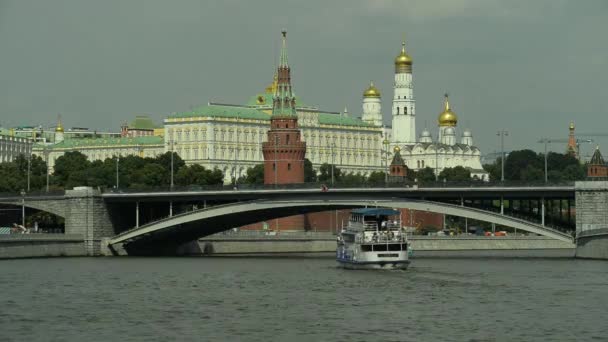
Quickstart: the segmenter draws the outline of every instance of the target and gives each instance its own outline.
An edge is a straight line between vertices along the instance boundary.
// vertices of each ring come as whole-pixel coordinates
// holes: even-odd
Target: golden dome
[[[444,111],[440,114],[438,118],[438,122],[439,126],[448,126],[453,127],[457,125],[457,123],[458,119],[456,114],[452,111],[450,107],[448,98],[448,94],[445,94],[445,106]]]
[[[574,130],[575,129],[575,125],[574,122],[570,122],[569,128],[570,130]]]
[[[56,127],[55,132],[64,132],[64,129],[61,122],[61,118],[59,117],[57,126]]]
[[[402,48],[400,53],[395,59],[394,64],[395,62],[396,71],[411,71],[411,66],[413,61],[411,57],[406,53],[405,48],[405,44],[404,41],[402,44]]]
[[[395,146],[394,149],[394,151],[395,153],[400,152],[400,147],[399,146]]]
[[[371,97],[380,98],[381,96],[381,95],[378,89],[374,86],[373,81],[372,82],[371,80],[370,85],[365,91],[364,90],[363,97]]]

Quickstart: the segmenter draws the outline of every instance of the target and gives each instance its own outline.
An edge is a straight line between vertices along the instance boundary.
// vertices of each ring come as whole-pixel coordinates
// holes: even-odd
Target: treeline
[[[49,189],[70,189],[76,186],[87,186],[107,188],[115,188],[117,181],[117,165],[118,163],[118,187],[123,188],[139,188],[165,186],[169,186],[171,182],[171,152],[167,152],[155,158],[144,158],[137,156],[131,156],[121,157],[117,162],[117,158],[109,158],[103,161],[89,161],[85,155],[77,151],[67,152],[56,160],[52,174],[49,178]],[[178,186],[197,185],[201,186],[223,184],[224,177],[220,169],[209,170],[199,165],[193,165],[187,166],[175,151],[173,158],[174,178],[174,184]],[[21,154],[12,162],[0,163],[0,192],[17,192],[27,189],[28,159]],[[46,186],[46,164],[43,159],[38,156],[32,156],[30,163],[30,190],[44,190]]]
[[[526,150],[511,151],[505,159],[504,170],[505,181],[543,182],[545,175],[544,167],[545,161],[544,153],[537,153],[531,150],[525,149]],[[560,182],[581,180],[585,179],[587,172],[587,166],[571,155],[552,152],[547,153],[547,171],[548,181],[553,183]],[[501,172],[502,158],[498,158],[494,163],[483,165],[484,169],[489,173],[492,181],[501,181]]]

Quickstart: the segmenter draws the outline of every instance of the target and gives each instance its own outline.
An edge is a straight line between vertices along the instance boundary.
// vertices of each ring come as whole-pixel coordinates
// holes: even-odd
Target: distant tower
[[[121,126],[121,137],[127,137],[129,135],[129,131],[128,129],[129,127],[127,122],[125,120]]]
[[[280,61],[277,72],[277,85],[273,100],[272,115],[270,121],[270,129],[267,133],[267,141],[263,143],[264,167],[264,184],[288,184],[304,182],[304,161],[306,149],[306,143],[301,140],[301,133],[298,128],[296,106],[291,84],[290,69],[287,58],[286,31],[282,31],[282,46],[280,56]]]
[[[392,181],[404,180],[407,174],[407,168],[405,163],[400,153],[400,149],[397,145],[394,148],[394,155],[392,161],[390,165],[390,176]]]
[[[461,144],[471,146],[473,146],[473,138],[472,134],[470,130],[466,129],[463,133],[461,141]]]
[[[371,81],[369,87],[364,91],[363,96],[363,109],[362,120],[372,125],[377,126],[382,126],[381,98],[381,95],[378,89],[374,85]]]
[[[55,143],[58,143],[63,141],[64,139],[64,129],[61,120],[61,115],[58,116],[58,122],[55,131]]]
[[[450,135],[454,130],[457,124],[457,117],[455,113],[450,108],[448,95],[446,92],[444,102],[444,109],[442,113],[440,113],[438,118],[439,132],[438,141],[442,143],[449,145],[444,138],[448,132]]]
[[[567,149],[566,153],[578,159],[578,150],[576,142],[575,133],[575,126],[574,122],[570,122],[569,129],[569,135],[568,140]]]
[[[599,146],[597,146],[595,151],[587,167],[587,176],[590,178],[603,178],[608,177],[608,166],[605,162],[601,153],[600,154]]]
[[[349,117],[349,115],[347,107],[345,106],[344,110],[342,114],[344,117]]]
[[[412,66],[412,58],[406,53],[405,44],[403,41],[401,52],[395,59],[394,94],[392,112],[392,117],[393,143],[398,144],[412,144],[416,142],[415,111],[415,102],[413,93]]]
[[[422,132],[420,136],[419,141],[421,143],[433,143],[431,133],[425,128]]]

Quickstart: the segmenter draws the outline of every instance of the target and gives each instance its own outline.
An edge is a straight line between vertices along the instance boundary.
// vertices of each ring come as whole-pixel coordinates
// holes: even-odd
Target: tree
[[[55,162],[53,178],[55,183],[67,189],[70,189],[76,186],[87,186],[87,170],[90,166],[90,163],[85,155],[77,151],[70,151],[72,152],[67,152],[62,156],[58,157]]]
[[[340,183],[341,185],[350,186],[360,186],[364,184],[366,180],[365,176],[364,176],[359,173],[349,173],[341,176]]]
[[[416,178],[419,183],[430,183],[435,182],[436,178],[435,175],[435,171],[434,169],[429,167],[424,167],[426,168],[421,169],[416,172]]]
[[[504,169],[506,180],[524,180],[522,181],[538,180],[542,179],[542,170],[544,169],[544,161],[542,156],[529,149],[524,150],[514,151],[509,153],[506,159]],[[541,175],[537,180],[538,172],[540,172]]]
[[[154,160],[159,164],[166,170],[166,175],[165,184],[170,184],[171,166],[171,153],[173,153],[173,167],[174,177],[181,168],[185,166],[185,163],[181,157],[175,152],[167,152],[160,155]]]
[[[312,163],[309,159],[305,159],[304,162],[304,181],[305,183],[309,183],[316,182],[317,180],[317,176]]]
[[[439,179],[444,179],[451,182],[466,182],[471,180],[471,174],[469,170],[461,166],[457,166],[453,168],[444,168],[439,175]]]
[[[264,184],[264,164],[257,164],[252,168],[248,168],[246,172],[246,176],[244,178],[241,182],[243,183],[250,184]]]
[[[324,163],[320,166],[318,180],[321,182],[326,183],[330,183],[332,180],[332,166],[333,168],[333,178],[335,182],[338,182],[341,176],[341,169],[332,165],[325,163]]]
[[[385,172],[379,171],[375,171],[371,173],[370,174],[367,180],[368,184],[373,186],[384,185],[386,179],[386,175]]]
[[[142,168],[132,173],[131,184],[132,187],[138,187],[145,186],[150,187],[159,186],[163,184],[166,174],[166,170],[160,165],[156,163],[146,163]]]

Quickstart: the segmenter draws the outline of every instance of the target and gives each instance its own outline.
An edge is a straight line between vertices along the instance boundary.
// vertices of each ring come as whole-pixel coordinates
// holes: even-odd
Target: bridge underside
[[[133,229],[118,235],[110,241],[110,245],[121,245],[129,255],[174,255],[179,246],[205,236],[249,224],[287,216],[332,210],[364,207],[374,203],[381,207],[404,208],[439,213],[495,223],[499,225],[511,227],[565,241],[571,242],[571,238],[568,234],[527,221],[478,209],[436,202],[391,199],[371,201],[367,200],[337,200],[333,201],[323,200],[291,201],[262,201],[242,202],[199,210],[186,213]]]
[[[236,212],[229,212],[222,215],[208,217],[179,223],[175,225],[139,236],[125,242],[122,246],[129,255],[175,255],[179,246],[203,237],[238,227],[259,222],[296,215],[333,210],[349,209],[365,207],[365,205],[349,205],[330,204],[307,207],[297,206],[289,206],[278,208],[267,208]],[[210,207],[207,211],[214,209]]]

